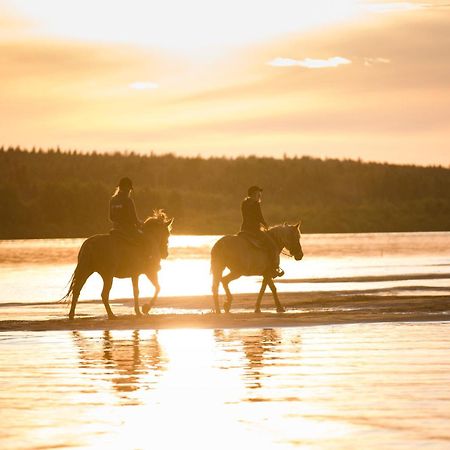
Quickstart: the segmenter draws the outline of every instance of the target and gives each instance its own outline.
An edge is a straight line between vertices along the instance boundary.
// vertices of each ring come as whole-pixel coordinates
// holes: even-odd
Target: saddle
[[[114,241],[118,243],[123,245],[127,245],[133,247],[138,247],[139,245],[138,241],[123,231],[116,229],[111,229],[109,232]]]
[[[257,237],[250,233],[245,231],[241,231],[237,233],[237,236],[242,238],[249,242],[253,247],[264,250],[265,248],[264,244],[260,241]]]
[[[109,233],[113,240],[118,267],[118,272],[127,272],[132,267],[148,267],[152,262],[151,256],[143,252],[142,243],[132,236],[131,236],[120,230],[112,229]]]

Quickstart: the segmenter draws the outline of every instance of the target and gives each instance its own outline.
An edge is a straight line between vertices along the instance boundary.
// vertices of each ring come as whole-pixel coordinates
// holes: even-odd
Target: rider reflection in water
[[[131,179],[127,177],[125,177],[120,180],[116,191],[110,200],[109,216],[113,226],[113,230],[133,242],[138,243],[142,235],[141,229],[143,223],[138,219],[134,203],[130,196],[133,187]]]
[[[262,214],[261,205],[262,189],[258,186],[251,186],[248,190],[248,195],[243,201],[241,205],[242,219],[241,231],[246,232],[257,238],[262,243],[268,254],[270,259],[270,265],[273,270],[272,277],[283,276],[285,272],[279,268],[280,260],[279,251],[275,242],[266,231],[268,230],[268,226]],[[261,227],[265,230],[264,232]]]

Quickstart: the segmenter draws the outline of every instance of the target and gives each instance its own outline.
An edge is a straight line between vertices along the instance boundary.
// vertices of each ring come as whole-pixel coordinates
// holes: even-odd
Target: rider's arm
[[[259,223],[263,225],[263,227],[267,229],[268,227],[268,225],[263,216],[261,208],[260,203],[256,203],[256,211]]]

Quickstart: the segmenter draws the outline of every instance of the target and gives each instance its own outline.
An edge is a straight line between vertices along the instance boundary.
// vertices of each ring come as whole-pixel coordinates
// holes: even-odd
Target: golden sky
[[[450,165],[450,1],[417,1],[403,2],[348,0],[166,0],[158,2],[139,0],[0,0],[0,145],[106,151],[128,150],[185,155],[216,155],[303,156],[345,158],[402,163]]]

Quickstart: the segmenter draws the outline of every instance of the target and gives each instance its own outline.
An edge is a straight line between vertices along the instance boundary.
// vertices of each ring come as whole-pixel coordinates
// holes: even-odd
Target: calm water
[[[402,233],[303,235],[302,242],[305,258],[298,262],[282,256],[282,266],[287,273],[279,285],[279,291],[329,291],[382,289],[389,290],[395,288],[400,291],[423,288],[428,294],[450,292],[450,233]],[[28,240],[0,241],[0,303],[17,302],[55,301],[64,294],[66,285],[75,266],[77,254],[83,239],[53,239],[49,240]],[[172,236],[170,243],[170,257],[163,262],[160,274],[161,296],[210,294],[209,254],[213,244],[217,240],[217,236]],[[95,273],[88,281],[82,292],[81,299],[99,299],[101,290],[101,279]],[[259,278],[249,277],[234,281],[231,285],[233,292],[254,292],[258,290]],[[130,280],[115,280],[110,298],[132,297]],[[154,292],[145,277],[140,277],[141,296],[150,296]]]
[[[169,449],[292,448],[311,449],[450,448],[450,335],[447,323],[394,323],[339,325],[282,329],[119,331],[62,332],[0,332],[0,449],[94,448],[123,449]],[[450,233],[397,233],[391,234],[304,235],[302,241],[305,257],[300,263],[283,257],[286,274],[278,290],[297,291],[376,292],[394,297],[405,293],[450,295]],[[81,240],[53,240],[0,241],[0,317],[19,319],[35,313],[31,302],[52,302],[60,297],[73,270]],[[169,255],[160,272],[162,295],[210,294],[209,252],[217,236],[172,236]],[[231,285],[234,292],[257,292],[258,278],[242,278]],[[92,276],[84,289],[82,299],[99,298],[100,278]],[[113,287],[112,298],[131,297],[131,282],[118,280]],[[140,287],[143,296],[153,293],[143,278]],[[64,313],[49,305],[48,317]]]
[[[450,335],[447,323],[337,325],[322,327],[251,330],[195,330],[4,333],[0,335],[0,414],[1,420],[0,449],[90,448],[105,449],[265,449],[269,448],[334,449],[450,448]]]

